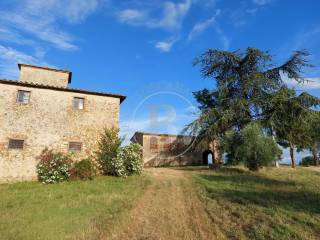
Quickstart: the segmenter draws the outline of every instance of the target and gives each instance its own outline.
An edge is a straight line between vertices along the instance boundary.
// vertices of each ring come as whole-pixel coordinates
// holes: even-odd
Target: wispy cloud
[[[160,11],[158,5],[154,6],[147,5],[145,6],[139,2],[140,4],[136,7],[127,8],[120,10],[115,14],[119,22],[133,26],[146,27],[152,29],[161,29],[165,31],[169,32],[173,35],[166,40],[155,41],[155,48],[159,49],[164,52],[169,52],[173,46],[178,40],[177,36],[179,35],[185,17],[188,13],[192,5],[192,0],[184,0],[177,3],[172,1],[168,1],[164,2],[160,5]],[[163,12],[159,16],[159,11]]]
[[[227,37],[223,30],[218,26],[216,26],[215,29],[219,38],[219,39],[222,44],[224,50],[228,50],[229,49],[231,40]]]
[[[216,19],[219,15],[220,15],[221,11],[220,9],[217,9],[215,14],[216,15],[206,20],[197,22],[193,27],[189,34],[188,33],[187,41],[191,41],[201,34],[206,30],[211,27],[214,29],[218,37],[218,38],[222,45],[224,50],[228,50],[229,49],[231,40],[229,39],[219,25]]]
[[[17,62],[36,64],[40,65],[45,64],[47,65],[43,59],[48,48],[53,47],[62,50],[72,51],[78,49],[76,42],[77,38],[64,29],[62,23],[74,24],[78,24],[83,21],[98,8],[99,4],[107,2],[109,0],[88,0],[84,1],[74,0],[48,0],[44,1],[34,0],[13,0],[6,10],[0,10],[0,39],[3,43],[0,46],[0,58],[2,62],[0,65],[0,73],[1,77],[11,78],[15,78],[18,72],[16,66]],[[25,45],[30,46],[32,51],[28,50],[28,53],[23,52],[15,45]],[[15,43],[14,47],[8,47]]]
[[[143,24],[146,19],[146,14],[145,12],[141,10],[131,9],[124,9],[126,10],[119,11],[117,14],[118,19],[121,23],[125,23],[133,25],[138,25]]]
[[[157,41],[155,44],[155,48],[156,48],[164,52],[169,52],[173,46],[173,45],[180,39],[176,37],[172,37],[166,40],[161,41]]]
[[[180,3],[175,3],[170,1],[162,3],[162,10],[163,12],[161,17],[157,17],[152,15],[155,13],[155,9],[124,9],[117,12],[116,15],[118,19],[121,23],[125,23],[134,26],[144,26],[150,28],[160,28],[169,31],[175,31],[180,29],[185,16],[188,12],[191,6],[192,2],[191,0],[186,0]]]
[[[285,84],[289,87],[306,91],[309,90],[313,90],[320,89],[320,77],[310,77],[304,78],[304,81],[300,83],[299,83],[295,80],[290,78],[286,75],[285,74],[281,74],[281,77]]]
[[[0,77],[3,78],[16,79],[18,74],[17,64],[18,62],[32,64],[48,65],[41,59],[39,59],[25,53],[19,51],[15,49],[1,45],[0,46],[0,61],[1,59],[0,68]]]
[[[190,41],[192,40],[201,34],[206,30],[211,27],[214,27],[221,40],[223,37],[223,41],[224,48],[228,48],[229,46],[229,42],[225,36],[223,32],[218,25],[216,21],[216,18],[220,15],[221,11],[220,9],[217,9],[215,15],[212,17],[206,20],[197,22],[193,27],[189,34],[188,35],[187,40]]]
[[[90,14],[96,10],[100,1],[96,0],[79,1],[75,0],[66,1],[60,0],[49,0],[45,1],[31,0],[23,0],[18,2],[15,8],[4,11],[0,11],[0,23],[10,36],[10,39],[3,34],[0,35],[1,39],[10,40],[19,43],[31,42],[35,40],[30,40],[30,34],[38,40],[48,43],[57,48],[64,50],[76,50],[78,47],[74,44],[75,37],[60,28],[59,20],[65,20],[71,24],[80,23]]]
[[[214,24],[215,22],[215,17],[212,17],[204,21],[197,22],[192,29],[188,36],[188,41],[190,41],[194,39],[194,38],[198,36],[208,28]]]
[[[253,4],[254,3],[261,6],[271,3],[273,0],[253,0]]]

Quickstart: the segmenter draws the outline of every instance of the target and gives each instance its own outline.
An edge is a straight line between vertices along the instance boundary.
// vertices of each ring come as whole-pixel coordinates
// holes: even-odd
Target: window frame
[[[82,142],[74,141],[69,141],[68,144],[68,152],[79,153],[77,152],[82,152],[83,147],[83,143]],[[77,146],[77,145],[81,147],[79,149]],[[73,147],[70,146],[74,145],[73,146]],[[74,147],[75,146],[77,147]]]
[[[153,151],[157,151],[159,147],[158,138],[156,137],[150,137],[149,144],[149,150],[155,152]]]
[[[18,90],[16,96],[16,103],[24,105],[28,105],[30,102],[31,95],[31,91],[27,90]],[[27,102],[21,101],[20,100],[19,95],[20,97],[20,93],[25,93],[29,94],[28,97]]]
[[[24,150],[25,146],[24,147],[25,143],[25,140],[23,139],[17,139],[9,138],[8,147],[9,150]],[[21,147],[19,147],[20,145],[22,146]],[[22,145],[21,145],[21,141],[22,143]]]
[[[73,109],[78,110],[84,110],[85,108],[85,98],[83,97],[73,97],[72,103]],[[79,106],[79,102],[78,101],[78,105],[76,108],[75,101],[76,100],[82,100],[82,108],[79,108],[80,104]]]

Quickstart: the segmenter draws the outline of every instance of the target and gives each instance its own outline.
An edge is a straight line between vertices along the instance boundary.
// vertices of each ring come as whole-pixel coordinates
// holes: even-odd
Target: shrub
[[[126,169],[127,175],[137,174],[141,174],[142,173],[143,165],[142,153],[142,149],[140,145],[135,143],[131,143],[131,144],[122,148],[120,152],[120,156],[119,156],[123,161],[125,169]]]
[[[299,164],[300,165],[307,167],[312,166],[314,165],[314,161],[313,156],[306,156],[306,158],[305,156]]]
[[[76,179],[85,180],[92,180],[95,174],[95,170],[94,165],[91,159],[84,159],[82,160],[74,163],[74,165],[72,171],[72,178]]]
[[[126,174],[125,168],[122,160],[120,156],[120,148],[122,141],[122,139],[118,137],[118,130],[114,128],[110,129],[105,128],[103,132],[100,137],[98,144],[98,150],[96,153],[96,159],[100,169],[104,175],[125,176]]]
[[[39,160],[39,161],[36,166],[36,171],[38,175],[38,180],[42,182],[43,183],[56,183],[65,181],[69,179],[70,175],[71,166],[72,164],[70,156],[59,152],[53,152],[53,150],[51,150],[45,149],[37,159]]]
[[[269,165],[275,161],[278,157],[280,155],[281,151],[276,143],[272,138],[265,135],[262,131],[259,125],[255,124],[251,124],[238,132],[234,132],[228,133],[223,141],[224,150],[226,151],[227,155],[227,161],[229,162],[238,163],[242,162],[251,170],[256,171],[265,166]]]
[[[222,151],[225,151],[226,153],[226,165],[238,165],[242,160],[240,159],[240,155],[239,151],[240,151],[239,145],[242,145],[243,143],[243,138],[240,133],[241,132],[235,131],[229,131],[225,135],[221,145]]]

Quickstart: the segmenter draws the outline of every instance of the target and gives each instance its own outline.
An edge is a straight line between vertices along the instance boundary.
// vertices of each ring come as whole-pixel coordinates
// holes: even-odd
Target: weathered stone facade
[[[44,72],[46,81],[46,85],[39,85],[38,79],[42,79],[38,72],[34,84],[30,80],[30,76],[35,76],[30,73],[28,73],[28,82],[0,80],[0,182],[7,181],[28,180],[36,178],[35,166],[37,162],[36,158],[41,152],[46,147],[64,152],[69,152],[69,142],[78,142],[82,144],[81,152],[75,152],[75,158],[79,159],[88,157],[96,150],[98,138],[101,131],[104,127],[119,127],[119,116],[120,104],[125,98],[124,96],[112,94],[91,92],[82,90],[70,89],[65,86],[67,77],[60,79],[62,83],[57,82],[56,74],[60,70],[54,70],[52,76],[49,69]],[[26,91],[30,92],[29,102],[26,104],[17,102],[17,91]],[[9,139],[15,139],[24,140],[23,149],[9,149]],[[73,98],[80,98],[84,100],[84,105],[83,109],[75,109],[73,103]],[[30,68],[26,72],[30,72]]]
[[[218,149],[217,142],[213,141],[210,147],[201,151],[193,151],[193,144],[194,138],[189,136],[184,136],[165,134],[156,134],[150,133],[136,132],[130,141],[140,144],[143,148],[143,154],[144,166],[148,167],[157,166],[173,166],[196,165],[208,164],[208,155],[212,153],[213,161],[216,162],[220,162],[221,157]]]
[[[19,81],[22,82],[53,86],[67,88],[69,82],[70,84],[71,82],[72,73],[70,71],[54,69],[45,67],[41,67],[24,64],[18,64],[20,70]]]

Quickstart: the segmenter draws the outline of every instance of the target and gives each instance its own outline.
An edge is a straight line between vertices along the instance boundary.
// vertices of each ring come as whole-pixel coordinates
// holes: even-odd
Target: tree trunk
[[[316,166],[320,165],[319,164],[319,161],[317,148],[317,144],[314,144],[312,148],[312,153],[315,167]]]
[[[295,164],[294,151],[294,144],[290,143],[290,150],[291,164],[292,168],[295,168]]]

